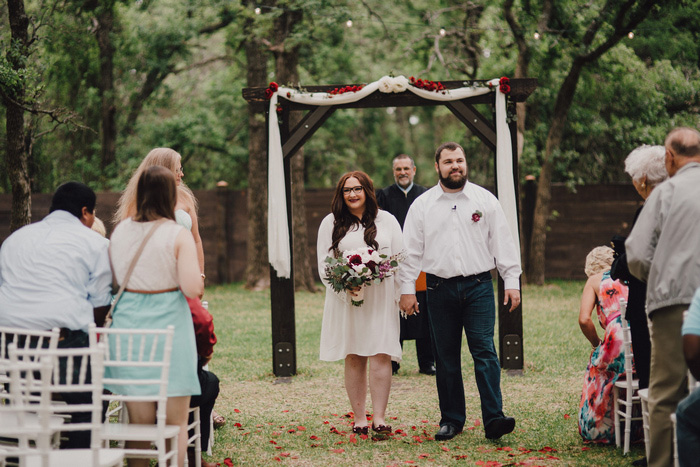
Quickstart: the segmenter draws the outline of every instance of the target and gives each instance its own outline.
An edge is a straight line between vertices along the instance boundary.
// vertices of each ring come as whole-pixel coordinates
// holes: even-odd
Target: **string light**
[[[349,19],[349,20],[345,21],[347,22],[345,23],[348,28],[351,28],[353,25],[353,21]]]
[[[634,32],[630,31],[627,36],[629,39],[633,39],[634,37]]]
[[[260,15],[261,13],[261,8],[257,7],[256,7],[254,11],[256,15]]]
[[[439,35],[444,37],[446,34],[446,30],[444,28],[440,28],[439,33]]]
[[[539,40],[541,36],[540,35],[538,32],[535,32],[533,36],[535,40]]]

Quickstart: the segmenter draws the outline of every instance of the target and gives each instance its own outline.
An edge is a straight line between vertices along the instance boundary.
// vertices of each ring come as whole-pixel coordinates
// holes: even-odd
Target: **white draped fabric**
[[[496,128],[497,138],[496,153],[498,197],[505,213],[516,245],[519,250],[519,237],[517,219],[517,201],[515,197],[515,189],[510,131],[506,119],[506,96],[499,91],[499,79],[493,79],[487,83],[492,87],[466,87],[441,91],[429,91],[410,85],[408,79],[403,76],[394,77],[384,76],[379,80],[365,86],[359,91],[333,95],[326,93],[309,93],[290,88],[280,87],[270,97],[269,118],[269,140],[268,147],[269,155],[268,178],[268,239],[269,261],[276,271],[278,277],[291,278],[291,254],[290,249],[282,146],[276,110],[280,94],[292,102],[320,106],[339,105],[358,101],[377,91],[388,93],[397,93],[409,91],[425,99],[444,102],[453,101],[496,92]]]

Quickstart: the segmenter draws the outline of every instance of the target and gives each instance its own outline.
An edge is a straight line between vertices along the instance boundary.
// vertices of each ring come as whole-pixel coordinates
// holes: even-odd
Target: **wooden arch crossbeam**
[[[444,105],[488,147],[495,152],[497,136],[494,122],[482,114],[475,106],[481,104],[494,105],[494,93],[450,101],[437,101],[424,98],[410,92],[386,93],[377,91],[356,102],[334,105],[311,105],[290,101],[280,94],[278,100],[281,107],[279,118],[280,136],[284,161],[284,171],[290,250],[292,241],[291,234],[292,211],[291,194],[291,158],[338,108],[376,108]],[[279,277],[271,266],[271,302],[273,365],[274,374],[279,377],[296,375],[296,352],[294,286],[293,275],[288,278]],[[499,316],[499,352],[502,368],[510,370],[523,370],[522,324],[522,304],[510,314],[503,305],[503,281],[499,278],[498,290]],[[510,79],[509,105],[525,101],[537,87],[537,80],[532,78]],[[269,101],[266,95],[266,87],[244,88],[242,94],[254,112],[269,114]],[[486,86],[487,81],[442,81],[445,89],[455,89],[471,86]],[[508,125],[512,144],[514,181],[518,179],[517,175],[516,126],[512,120]],[[335,89],[353,85],[338,85],[314,86],[303,87],[305,92],[328,93]],[[289,112],[302,111],[307,112],[298,124],[292,129],[289,124]]]

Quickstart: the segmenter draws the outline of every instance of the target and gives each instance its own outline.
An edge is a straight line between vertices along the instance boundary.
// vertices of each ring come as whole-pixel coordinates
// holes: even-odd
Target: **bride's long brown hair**
[[[345,173],[338,182],[332,202],[332,211],[335,220],[332,235],[332,244],[328,251],[337,251],[339,243],[344,237],[352,226],[359,223],[365,228],[364,236],[364,240],[367,245],[377,249],[379,244],[376,241],[377,227],[376,229],[375,221],[378,211],[378,206],[372,181],[366,173],[359,171]],[[348,179],[353,177],[357,179],[364,190],[365,198],[365,209],[361,220],[359,219],[350,212],[345,202],[343,191],[345,184]]]

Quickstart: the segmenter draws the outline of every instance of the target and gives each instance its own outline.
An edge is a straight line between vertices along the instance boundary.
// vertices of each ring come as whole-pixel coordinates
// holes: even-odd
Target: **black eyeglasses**
[[[343,188],[343,194],[346,196],[350,194],[352,192],[356,194],[359,194],[363,192],[363,187],[361,186],[354,186],[356,187]]]

